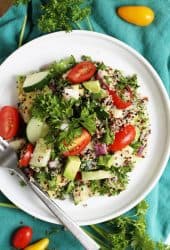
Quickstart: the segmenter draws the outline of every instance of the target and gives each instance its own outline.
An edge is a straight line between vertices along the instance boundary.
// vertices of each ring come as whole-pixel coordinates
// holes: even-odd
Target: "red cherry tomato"
[[[119,109],[124,109],[130,106],[132,103],[131,101],[125,101],[115,92],[117,91],[109,90],[109,93],[112,97],[113,104]]]
[[[33,235],[32,228],[28,226],[24,226],[20,228],[14,233],[14,234],[12,238],[12,246],[18,249],[22,249],[29,245],[30,241],[31,243],[32,237],[32,233]]]
[[[109,144],[109,151],[114,152],[122,149],[128,145],[134,140],[136,135],[136,131],[134,126],[129,124],[130,125],[127,125],[121,128],[120,131],[118,131],[115,135],[115,137],[113,142],[110,146]]]
[[[71,69],[67,76],[67,78],[71,83],[75,84],[83,82],[88,80],[94,75],[96,71],[96,67],[92,62],[88,61],[84,61],[79,63]]]
[[[131,100],[133,96],[132,93],[132,92],[129,86],[127,86],[125,90],[124,91],[124,92],[128,92],[129,96],[130,96],[130,100],[126,101],[121,98],[115,90],[111,90],[109,87],[99,75],[97,75],[97,78],[100,82],[102,86],[102,87],[106,89],[112,97],[113,104],[119,109],[124,109],[128,107],[132,104]]]
[[[20,167],[24,167],[28,166],[29,162],[30,162],[31,158],[34,148],[32,144],[28,144],[23,150],[21,153],[21,156],[19,161],[19,165]]]
[[[14,107],[10,106],[5,106],[0,109],[0,137],[1,135],[4,139],[9,140],[13,138],[17,134],[19,126],[19,114],[18,110]]]
[[[68,150],[62,154],[65,156],[70,156],[79,155],[82,151],[89,143],[91,140],[91,136],[87,130],[83,129],[82,132],[82,134],[78,137],[73,140],[70,144],[70,145],[67,146]]]

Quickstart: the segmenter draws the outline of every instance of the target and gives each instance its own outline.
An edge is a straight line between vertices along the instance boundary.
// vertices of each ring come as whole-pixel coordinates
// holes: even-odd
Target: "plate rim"
[[[165,87],[160,77],[157,72],[151,64],[137,51],[133,48],[127,44],[123,42],[118,39],[108,35],[92,31],[78,30],[73,30],[69,35],[83,34],[91,37],[95,37],[101,39],[108,40],[121,47],[127,50],[131,55],[136,57],[145,67],[152,75],[156,80],[158,89],[159,89],[166,109],[167,119],[167,124],[169,125],[167,128],[168,135],[170,136],[170,101]],[[113,214],[106,215],[96,219],[77,222],[80,225],[87,225],[99,223],[115,218],[125,213],[134,207],[149,194],[154,187],[157,183],[162,175],[166,167],[169,158],[170,152],[170,139],[165,146],[166,150],[160,160],[161,164],[162,162],[161,167],[154,177],[151,179],[150,183],[141,194],[133,201],[129,201],[128,205],[122,208],[118,211]],[[4,60],[0,66],[0,70],[3,69],[11,58],[20,50],[24,49],[26,47],[30,47],[32,43],[37,42],[46,38],[55,36],[58,37],[68,35],[65,31],[58,31],[60,32],[55,32],[41,36],[32,40],[25,44],[21,47],[17,49],[12,53]],[[17,207],[24,211],[32,216],[36,217],[38,219],[56,224],[60,224],[55,218],[51,218],[47,216],[40,216],[31,212],[30,210],[23,206],[21,207],[17,205]],[[9,198],[15,205],[15,198],[13,199]],[[1,189],[0,191],[9,199]]]

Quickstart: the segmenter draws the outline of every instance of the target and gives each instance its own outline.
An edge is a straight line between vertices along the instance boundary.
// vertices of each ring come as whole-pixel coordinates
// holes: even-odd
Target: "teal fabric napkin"
[[[93,13],[90,19],[95,31],[107,34],[123,41],[133,47],[149,61],[157,71],[161,78],[169,94],[170,94],[170,11],[170,1],[166,0],[149,0],[139,0],[138,5],[148,5],[155,11],[156,17],[153,23],[149,26],[144,28],[135,26],[127,23],[120,19],[116,14],[116,8],[121,5],[131,5],[136,4],[136,0],[123,0],[119,1],[113,0],[94,0],[92,4]],[[0,250],[12,250],[10,243],[10,238],[13,231],[18,227],[22,225],[28,225],[33,227],[34,233],[33,240],[37,240],[46,236],[50,236],[50,250],[79,250],[83,249],[77,241],[70,233],[63,230],[62,226],[58,226],[38,220],[16,208],[10,208],[0,207]],[[24,37],[24,43],[38,36],[42,35],[36,26],[37,19],[39,15],[41,0],[34,0],[32,6],[27,7],[23,6],[17,7],[12,7],[0,20],[0,63],[18,47],[19,36],[25,13],[28,12],[28,20]],[[170,244],[170,162],[169,162],[159,182],[148,196],[147,200],[150,206],[147,216],[148,231],[153,239],[157,241],[161,240],[168,241],[168,236]],[[0,202],[9,202],[1,193],[0,198]],[[81,25],[82,29],[88,29],[87,23],[82,21]]]

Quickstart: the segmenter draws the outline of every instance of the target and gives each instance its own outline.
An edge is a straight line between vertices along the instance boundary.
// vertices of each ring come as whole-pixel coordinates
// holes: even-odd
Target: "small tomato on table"
[[[154,13],[152,9],[146,6],[122,6],[117,9],[117,11],[118,15],[123,19],[128,22],[139,26],[147,26],[151,24],[154,19]]]
[[[32,239],[32,233],[33,235],[32,228],[28,226],[22,226],[24,227],[20,227],[14,234],[12,238],[12,246],[18,249],[25,248],[27,246],[28,246]]]
[[[0,109],[0,136],[4,138],[5,140],[9,140],[16,136],[19,128],[19,114],[18,110],[14,107],[10,106],[5,106]]]

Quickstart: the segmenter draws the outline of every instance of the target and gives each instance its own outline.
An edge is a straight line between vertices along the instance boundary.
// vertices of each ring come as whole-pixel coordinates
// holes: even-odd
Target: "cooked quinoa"
[[[26,140],[34,144],[35,149],[30,162],[23,170],[27,175],[31,175],[50,196],[63,199],[69,196],[73,197],[76,204],[96,195],[117,195],[127,187],[129,180],[128,174],[132,171],[138,159],[146,157],[148,138],[150,131],[149,119],[147,108],[148,98],[139,93],[138,88],[140,84],[136,75],[126,76],[118,69],[114,69],[104,64],[103,62],[89,61],[89,57],[82,57],[88,63],[93,64],[94,72],[88,80],[79,83],[71,82],[70,72],[79,64],[72,55],[70,64],[59,72],[58,67],[61,61],[52,64],[45,70],[49,72],[49,78],[44,87],[29,91],[23,87],[27,75],[18,78],[17,82],[18,90],[18,107],[26,125],[27,136]],[[48,127],[47,132],[37,138],[37,140],[32,142],[28,135],[30,124],[33,119]],[[128,144],[120,147],[121,141],[121,131],[125,131],[129,127],[132,131],[131,139]],[[40,154],[39,158],[37,158],[38,147],[42,147],[42,143],[44,147],[48,146],[44,154]],[[72,170],[71,173],[66,170],[71,166]],[[46,164],[42,165],[44,158],[46,159]],[[86,137],[86,145],[82,138]],[[77,151],[77,147],[81,148],[81,151]],[[72,159],[77,159],[71,164]],[[66,63],[70,60],[66,58]],[[76,171],[74,166],[78,166]],[[62,63],[65,62],[63,58]]]

